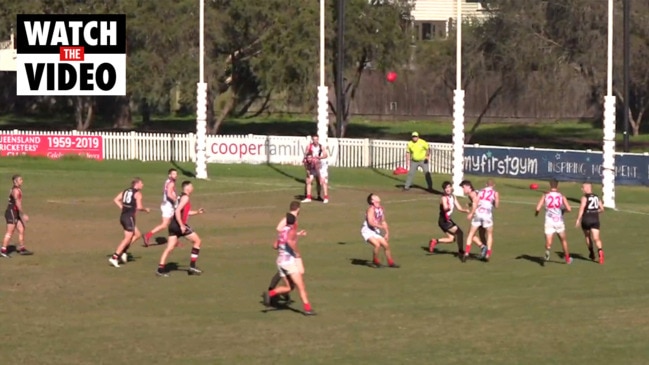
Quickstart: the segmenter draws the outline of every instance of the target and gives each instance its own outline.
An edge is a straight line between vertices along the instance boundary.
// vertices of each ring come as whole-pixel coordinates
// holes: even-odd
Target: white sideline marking
[[[231,191],[200,194],[202,196],[217,196],[230,195],[251,194],[260,193],[256,191]],[[87,203],[95,203],[94,199],[87,199],[83,200],[77,201],[53,200],[46,200],[47,203],[57,204],[72,205]],[[233,208],[217,208],[213,210],[221,210],[228,211],[243,210],[252,208],[259,209],[266,209],[275,208],[278,206],[272,205],[265,206],[253,206]],[[420,196],[422,197],[416,198],[393,200],[385,200],[385,204],[395,204],[415,202],[425,200],[426,196]],[[506,203],[524,205],[529,205],[533,206],[537,204],[536,202],[528,201],[500,199],[501,202]],[[617,212],[638,215],[649,216],[649,212],[645,212],[633,210],[619,209],[612,209]],[[326,205],[337,206],[362,205],[364,203],[332,202]],[[263,190],[263,193],[268,192],[292,191],[297,188],[294,187],[287,187],[283,188]],[[274,185],[261,183],[257,185],[265,185],[272,186]],[[467,199],[463,196],[460,196],[461,199]]]

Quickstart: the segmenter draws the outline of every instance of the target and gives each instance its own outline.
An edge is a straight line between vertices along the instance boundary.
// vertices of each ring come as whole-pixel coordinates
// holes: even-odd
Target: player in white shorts
[[[571,212],[571,207],[567,199],[563,194],[558,191],[558,182],[555,178],[550,181],[550,191],[543,194],[536,207],[535,216],[537,216],[542,208],[545,207],[545,214],[544,231],[546,239],[545,248],[545,261],[549,261],[551,253],[551,247],[553,239],[553,235],[557,234],[561,241],[564,254],[564,258],[567,264],[571,264],[573,260],[570,256],[568,246],[565,229],[565,224],[563,215],[564,211]]]
[[[302,202],[312,202],[312,182],[316,180],[318,187],[318,200],[320,197],[320,190],[322,190],[323,198],[323,203],[329,203],[328,188],[328,167],[327,158],[329,157],[326,147],[319,143],[319,139],[318,135],[312,135],[312,141],[305,150],[305,156],[304,161],[307,172],[305,184],[306,185],[305,198]]]
[[[143,236],[145,248],[149,246],[150,241],[154,234],[167,228],[175,214],[175,208],[177,201],[177,195],[175,191],[175,183],[177,176],[177,170],[172,168],[168,170],[168,177],[164,183],[162,200],[160,208],[162,213],[162,219],[161,223]]]
[[[372,266],[376,268],[382,267],[379,258],[380,249],[383,248],[387,261],[389,267],[394,268],[399,268],[392,258],[390,247],[388,242],[389,238],[389,228],[385,216],[384,208],[380,204],[381,201],[378,195],[370,194],[367,198],[367,203],[370,205],[366,211],[364,220],[361,229],[361,235],[366,242],[373,246],[373,259]],[[381,228],[385,234],[381,234]]]
[[[475,235],[481,228],[485,230],[486,240],[486,245],[481,246],[481,258],[488,262],[490,260],[493,244],[493,228],[494,222],[493,213],[493,209],[499,207],[499,194],[494,188],[495,184],[490,178],[485,186],[482,190],[474,191],[469,181],[465,181],[460,184],[464,187],[465,194],[474,193],[469,196],[472,200],[472,209],[467,218],[471,221],[471,227],[468,234],[465,252],[465,255],[469,255],[471,243],[476,236]]]

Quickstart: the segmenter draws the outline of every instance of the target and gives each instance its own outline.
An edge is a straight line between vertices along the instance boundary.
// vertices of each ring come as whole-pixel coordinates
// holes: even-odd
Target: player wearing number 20
[[[580,226],[585,236],[587,246],[589,250],[589,256],[591,260],[595,259],[593,244],[597,247],[599,260],[599,264],[604,264],[604,253],[602,249],[602,242],[600,238],[600,225],[599,214],[603,212],[604,209],[597,195],[592,193],[592,186],[589,182],[582,185],[582,191],[584,194],[581,199],[581,203],[576,223],[576,227]]]
[[[120,222],[124,231],[124,237],[110,259],[109,257],[109,263],[115,267],[120,267],[119,263],[126,263],[128,259],[127,251],[132,243],[141,237],[141,233],[136,226],[135,221],[135,216],[137,211],[151,212],[149,208],[143,208],[142,203],[142,195],[141,191],[144,185],[140,178],[134,178],[130,187],[119,193],[114,199],[115,204],[121,209]]]
[[[565,229],[565,224],[563,215],[565,211],[570,212],[571,208],[567,199],[563,194],[558,191],[558,181],[553,178],[550,182],[550,191],[543,194],[536,207],[535,215],[537,217],[542,207],[545,207],[545,213],[544,231],[546,239],[545,246],[545,261],[549,261],[551,252],[550,252],[554,234],[558,235],[561,241],[564,253],[564,257],[566,264],[571,264],[573,260],[570,256],[568,246]]]

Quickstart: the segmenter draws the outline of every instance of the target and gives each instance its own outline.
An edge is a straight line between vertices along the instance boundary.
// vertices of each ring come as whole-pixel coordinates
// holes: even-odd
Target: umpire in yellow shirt
[[[420,166],[425,174],[426,182],[428,186],[428,191],[433,191],[433,185],[429,167],[430,151],[428,143],[424,140],[419,138],[419,132],[413,132],[411,136],[411,141],[408,141],[406,155],[406,167],[409,171],[404,188],[404,190],[409,190],[412,184],[414,176]]]

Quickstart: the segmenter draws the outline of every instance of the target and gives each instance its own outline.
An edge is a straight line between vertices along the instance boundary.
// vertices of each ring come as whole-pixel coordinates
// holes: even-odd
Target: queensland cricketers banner
[[[17,18],[16,47],[17,55],[17,95],[63,95],[72,96],[90,95],[94,96],[109,95],[126,95],[126,17],[122,14],[76,14],[72,15],[50,14],[19,14]]]
[[[551,150],[525,149],[481,146],[466,146],[464,152],[464,173],[472,175],[478,175],[499,176],[516,178],[546,180],[554,178],[558,180],[582,182],[601,182],[602,176],[602,152],[561,151]],[[649,186],[649,155],[627,154],[617,154],[615,158],[616,169],[615,174],[616,183],[622,185],[644,185]]]

